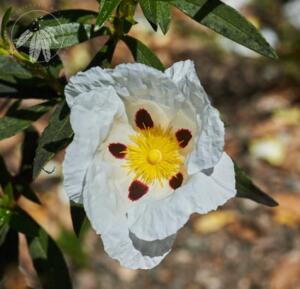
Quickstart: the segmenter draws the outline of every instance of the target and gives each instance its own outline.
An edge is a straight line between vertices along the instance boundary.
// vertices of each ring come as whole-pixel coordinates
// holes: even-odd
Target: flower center
[[[148,160],[150,164],[154,165],[159,163],[162,159],[162,155],[160,150],[156,149],[152,149],[154,150],[150,150],[148,154],[147,159]]]
[[[150,184],[156,181],[162,183],[163,180],[168,179],[178,173],[183,164],[183,158],[180,152],[180,146],[176,138],[170,130],[165,130],[156,127],[142,130],[137,134],[130,136],[132,143],[127,146],[127,151],[126,158],[127,162],[125,166],[129,169],[130,172],[134,173],[137,179],[142,179],[145,183]]]

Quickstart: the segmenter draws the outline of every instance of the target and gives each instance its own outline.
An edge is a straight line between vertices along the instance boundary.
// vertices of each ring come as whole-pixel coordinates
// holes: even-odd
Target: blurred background
[[[178,60],[191,59],[195,62],[200,79],[215,106],[219,109],[226,126],[226,150],[236,162],[248,172],[258,186],[277,200],[281,206],[271,209],[248,200],[234,199],[220,210],[202,216],[195,214],[179,233],[173,251],[157,268],[148,271],[138,270],[134,271],[123,268],[104,253],[100,238],[87,226],[81,237],[81,248],[73,244],[68,234],[72,229],[69,205],[61,184],[61,163],[64,156],[63,151],[49,163],[34,185],[42,202],[41,207],[25,200],[22,206],[55,238],[64,238],[66,253],[75,289],[117,288],[211,289],[300,289],[300,78],[300,0],[285,1],[281,0],[223,0],[243,14],[256,26],[280,55],[278,60],[269,60],[195,23],[174,9],[171,28],[167,34],[154,33],[139,10],[136,15],[137,24],[130,33],[151,47],[167,67]],[[9,6],[14,6],[14,18],[33,10],[54,11],[58,9],[79,8],[97,10],[97,0],[60,1],[44,0],[29,1],[13,0],[6,1],[0,0],[0,15]],[[107,39],[99,38],[68,49],[61,50],[59,54],[65,65],[65,74],[69,77],[86,66]],[[41,288],[28,254],[24,238],[20,235],[21,240],[20,247],[21,266],[10,272],[1,286],[5,288]],[[24,136],[20,134],[0,142],[0,151],[12,172],[17,172],[20,159],[20,144]],[[128,49],[120,43],[114,57],[114,64],[133,61]],[[34,124],[40,133],[47,124],[47,115]],[[6,111],[9,101],[0,100],[1,116]],[[28,105],[34,104],[34,100],[26,100]]]

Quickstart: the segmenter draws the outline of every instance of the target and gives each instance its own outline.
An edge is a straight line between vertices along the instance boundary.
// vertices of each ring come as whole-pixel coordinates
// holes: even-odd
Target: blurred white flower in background
[[[283,9],[284,15],[291,25],[292,24],[295,28],[300,29],[300,1],[298,0],[294,0],[286,3],[283,7]]]
[[[241,8],[245,6],[251,2],[251,0],[224,0],[223,2],[228,5],[236,9],[236,10],[240,10]]]

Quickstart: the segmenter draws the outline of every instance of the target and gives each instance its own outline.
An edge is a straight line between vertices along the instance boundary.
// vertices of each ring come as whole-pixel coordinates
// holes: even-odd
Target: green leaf
[[[12,58],[11,57],[7,57],[0,55],[0,80],[8,82],[8,83],[17,84],[18,80],[27,80],[32,78],[33,77],[31,73],[20,64]]]
[[[86,70],[92,67],[97,66],[101,66],[102,68],[107,67],[105,68],[109,68],[111,67],[111,63],[113,56],[117,43],[114,38],[110,38],[103,46],[100,50],[94,57],[86,69]]]
[[[50,110],[54,103],[50,101],[27,108],[22,108],[18,109],[21,102],[17,101],[12,106],[4,117],[0,118],[0,140],[10,137],[22,131],[30,126],[33,122],[37,120],[43,115]]]
[[[107,35],[108,29],[104,27],[104,28],[95,32],[94,29],[94,25],[87,23],[96,18],[97,14],[96,12],[87,10],[71,9],[73,10],[64,10],[58,11],[48,14],[44,16],[39,19],[40,30],[47,29],[51,32],[55,40],[51,40],[47,43],[50,49],[59,49],[69,47],[86,41],[92,38],[99,36]],[[15,36],[14,42],[17,42],[22,33],[20,33]],[[22,45],[25,47],[29,47],[31,38],[27,42]],[[23,33],[29,28],[27,27],[21,31]]]
[[[101,3],[100,10],[96,20],[96,23],[95,30],[98,30],[111,15],[113,11],[117,8],[121,1],[122,0],[102,0]]]
[[[65,101],[57,106],[49,121],[48,125],[43,132],[40,138],[38,147],[36,151],[36,155],[34,161],[33,177],[35,178],[40,172],[45,164],[59,151],[71,142],[73,134],[69,119],[69,114],[70,112],[68,106]]]
[[[4,238],[0,244],[0,284],[2,285],[2,279],[6,269],[10,268],[12,266],[18,266],[19,243],[18,235],[15,231],[8,229],[7,227],[7,231],[4,237]],[[2,286],[0,287],[3,288]]]
[[[72,287],[69,274],[65,260],[59,248],[54,241],[37,223],[21,210],[19,210],[13,214],[10,224],[13,229],[17,232],[22,232],[26,237],[29,247],[29,251],[33,261],[34,266],[39,277],[43,289],[71,289]]]
[[[82,206],[79,205],[75,203],[72,203],[70,209],[71,207],[71,214],[73,226],[74,231],[77,236],[79,236],[82,228],[87,219],[86,216],[85,212]]]
[[[32,220],[25,212],[20,209],[17,209],[12,212],[9,223],[10,227],[15,231],[23,234],[30,237],[37,237],[39,233],[40,227],[37,223]]]
[[[49,85],[45,80],[36,77],[29,71],[23,66],[14,59],[0,55],[0,97],[21,98],[38,98],[45,99],[58,97],[56,93]]]
[[[25,131],[25,135],[21,150],[22,154],[22,159],[20,168],[19,172],[19,176],[23,178],[21,179],[27,182],[27,183],[31,183],[32,181],[33,166],[33,162],[35,155],[35,151],[38,145],[38,141],[39,135],[37,131],[32,127],[30,127]]]
[[[65,10],[57,11],[43,17],[41,23],[41,28],[46,27],[52,27],[54,31],[54,36],[57,41],[57,43],[52,42],[50,48],[53,49],[57,49],[69,47],[83,42],[93,38],[99,36],[107,35],[108,30],[104,27],[96,32],[94,30],[94,25],[87,23],[91,20],[96,19],[97,13],[93,11],[76,9],[71,9],[69,10]],[[55,21],[53,18],[54,15]]]
[[[157,9],[156,0],[140,0],[139,2],[143,12],[145,16],[150,23],[151,24],[157,24]]]
[[[157,21],[163,33],[166,34],[170,25],[171,19],[171,7],[169,3],[162,1],[157,1]]]
[[[11,176],[7,169],[6,165],[2,156],[1,154],[0,157],[0,185],[1,185],[3,190],[5,190],[5,187],[9,184],[11,180]]]
[[[246,198],[250,199],[258,203],[264,204],[264,205],[268,206],[273,207],[278,205],[278,203],[268,195],[262,191],[256,186],[254,184],[251,180],[242,169],[237,166],[237,164],[234,164],[235,173],[236,177],[236,181],[237,197]]]
[[[44,289],[68,289],[72,288],[69,274],[66,263],[61,252],[55,243],[44,230],[40,228],[38,236],[34,237],[26,236],[27,241],[29,246],[29,251],[33,261],[34,266],[38,274],[41,284]]]
[[[136,62],[142,63],[155,68],[162,71],[165,69],[163,65],[156,55],[146,46],[143,43],[136,39],[130,36],[124,36],[122,39],[126,44],[130,50]]]
[[[8,36],[7,29],[7,25],[9,21],[12,10],[12,9],[10,6],[5,12],[2,18],[1,29],[1,37],[3,41],[5,46],[9,47],[10,41],[9,37]]]
[[[58,238],[56,238],[57,245],[70,257],[74,264],[80,267],[87,267],[87,257],[85,253],[82,248],[80,240],[72,231],[66,230],[63,229],[60,233]]]
[[[2,221],[1,219],[0,221],[0,247],[1,247],[3,243],[4,243],[8,232],[10,228],[9,227],[8,221],[7,223],[6,220]],[[1,280],[1,276],[0,278]]]
[[[22,152],[22,159],[20,167],[19,172],[13,179],[13,184],[15,194],[24,196],[34,202],[40,203],[39,199],[30,187],[30,183],[32,182],[33,168],[33,161],[35,156],[35,152],[38,144],[39,135],[37,131],[32,127],[25,130],[25,135],[21,150]]]
[[[272,58],[277,58],[277,54],[271,46],[267,42],[255,27],[247,20],[235,10],[231,7],[218,0],[171,0],[170,2],[186,14],[191,17],[196,21],[204,25],[222,35],[240,44],[265,56]]]
[[[157,30],[157,25],[159,25],[163,33],[165,34],[168,30],[171,19],[171,10],[170,12],[171,7],[169,3],[165,1],[153,0],[140,0],[140,4],[144,14],[148,21],[150,23],[154,30]]]

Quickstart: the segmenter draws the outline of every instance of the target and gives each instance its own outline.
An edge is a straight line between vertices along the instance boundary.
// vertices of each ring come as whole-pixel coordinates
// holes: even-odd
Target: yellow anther
[[[156,149],[153,149],[149,151],[147,158],[148,162],[152,164],[153,165],[158,164],[162,159],[162,154],[160,150]]]
[[[132,142],[127,146],[126,157],[127,161],[125,165],[129,170],[131,172],[135,174],[135,178],[141,180],[147,184],[151,184],[157,181],[161,183],[164,180],[169,179],[179,171],[183,164],[184,160],[180,153],[180,146],[176,138],[171,130],[164,130],[159,127],[142,130],[138,133],[130,136]]]

